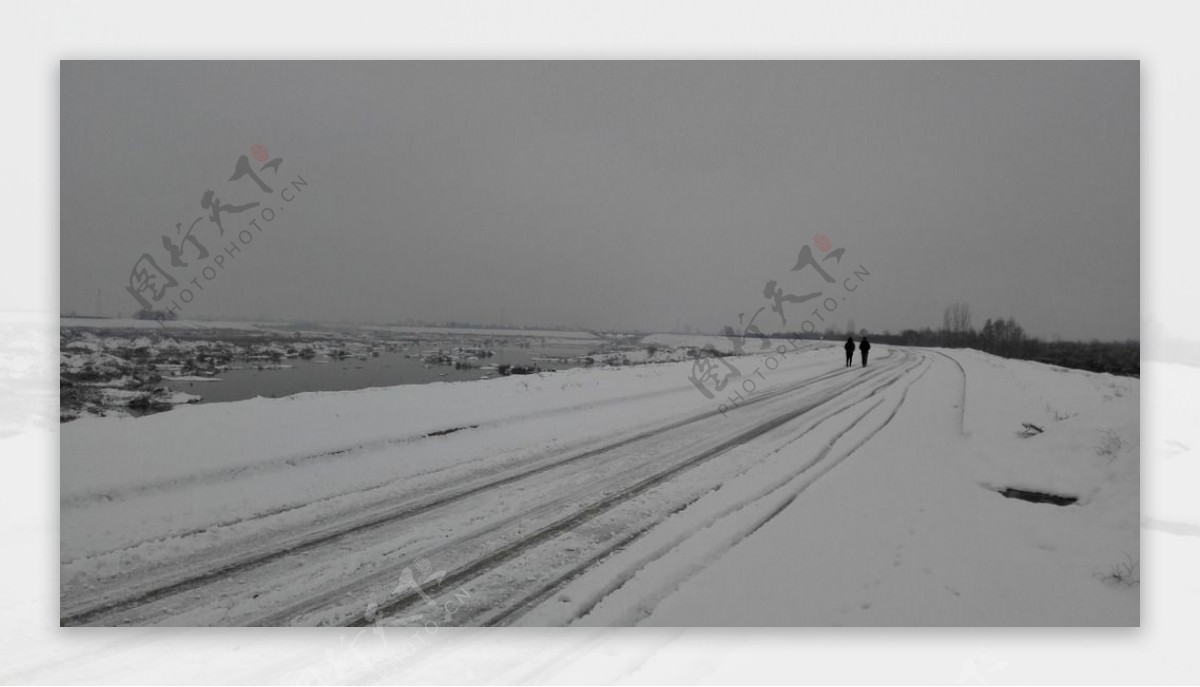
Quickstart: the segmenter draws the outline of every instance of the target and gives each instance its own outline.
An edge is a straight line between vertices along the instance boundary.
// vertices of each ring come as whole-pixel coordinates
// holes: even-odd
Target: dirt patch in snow
[[[1023,500],[1034,503],[1046,503],[1061,506],[1072,505],[1078,501],[1078,496],[1063,495],[1044,492],[1032,491],[1007,487],[995,490],[1007,498],[1013,498]]]

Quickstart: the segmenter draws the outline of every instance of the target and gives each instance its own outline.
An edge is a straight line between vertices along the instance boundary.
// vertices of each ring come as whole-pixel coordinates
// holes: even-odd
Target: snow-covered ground
[[[843,368],[840,350],[822,342],[772,342],[781,352],[729,358],[744,374],[710,400],[689,381],[694,362],[671,362],[618,369],[573,369],[550,374],[188,406],[148,418],[82,418],[61,428],[61,611],[64,624],[382,624],[915,625],[1137,625],[1139,381],[957,351],[876,347],[870,367]],[[1003,497],[1005,487],[1075,497],[1077,504],[1059,506]],[[1024,422],[1045,430],[1029,438],[1016,435]],[[642,341],[671,347],[704,345],[696,341]]]
[[[501,337],[538,337],[553,340],[582,341],[600,341],[594,333],[580,331],[488,328],[416,326],[363,326],[362,329],[387,331],[401,334],[424,335],[467,335]]]
[[[967,373],[965,436],[958,435],[955,389],[963,373],[942,357],[912,389],[897,417],[837,469],[816,482],[795,485],[803,494],[749,537],[690,568],[671,563],[669,556],[652,558],[621,589],[596,605],[580,622],[601,624],[704,625],[1137,625],[1138,586],[1112,577],[1138,560],[1138,381],[1007,360],[972,351],[948,351]],[[1079,505],[1061,507],[1002,498],[991,489],[1010,487],[1080,496]],[[626,568],[648,542],[633,547],[592,572],[598,583],[610,572]],[[1045,433],[1028,439],[1013,435],[1025,420],[1045,428]],[[696,537],[682,545],[701,551],[715,548]],[[731,539],[740,533],[726,526]]]

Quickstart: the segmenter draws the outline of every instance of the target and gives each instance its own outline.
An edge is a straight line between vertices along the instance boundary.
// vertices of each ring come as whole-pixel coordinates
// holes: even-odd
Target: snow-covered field
[[[468,335],[502,337],[538,337],[553,340],[580,341],[599,341],[598,337],[589,332],[564,330],[505,329],[501,328],[440,327],[426,326],[362,326],[367,330],[380,330],[403,334],[420,335],[432,334],[437,335]]]
[[[712,400],[691,383],[692,362],[567,371],[480,381],[333,392],[185,407],[145,418],[83,418],[61,427],[61,617],[63,624],[270,625],[354,624],[851,625],[1138,625],[1139,381],[1002,359],[976,352],[876,347],[870,367],[843,368],[840,350],[822,342],[776,343],[787,353],[730,358],[744,373]],[[1062,506],[1003,497],[1006,488],[1074,497],[1078,503]],[[703,346],[703,341],[663,340],[662,346]],[[1021,438],[1022,422],[1044,430]],[[727,401],[736,384],[743,398],[734,406]]]

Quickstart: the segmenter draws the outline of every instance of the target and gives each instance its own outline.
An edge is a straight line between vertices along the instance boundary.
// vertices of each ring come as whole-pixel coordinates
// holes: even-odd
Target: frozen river
[[[281,362],[287,367],[279,369],[266,365],[261,369],[251,363],[239,362],[245,368],[224,370],[212,381],[176,381],[165,377],[164,382],[174,389],[203,397],[202,403],[236,401],[260,396],[275,398],[306,392],[355,390],[364,388],[440,382],[465,381],[498,376],[495,365],[536,366],[544,370],[555,370],[582,366],[577,357],[588,354],[589,345],[559,345],[550,347],[500,347],[492,349],[495,355],[470,363],[479,367],[458,369],[453,365],[424,363],[420,358],[408,357],[413,351],[381,352],[376,356],[342,358],[288,359]]]

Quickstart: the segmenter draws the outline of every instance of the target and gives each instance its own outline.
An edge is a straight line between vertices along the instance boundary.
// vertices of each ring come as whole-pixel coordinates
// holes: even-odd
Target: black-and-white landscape
[[[1139,624],[1139,75],[1133,62],[93,62],[61,64],[61,625],[278,626],[652,625],[675,626],[1130,626]]]

